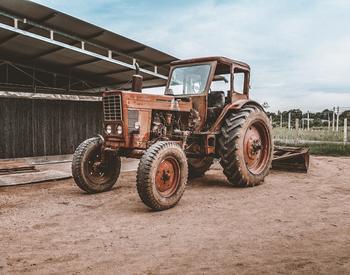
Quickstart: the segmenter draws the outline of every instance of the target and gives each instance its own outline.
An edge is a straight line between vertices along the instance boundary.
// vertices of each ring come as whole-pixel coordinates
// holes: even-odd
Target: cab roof
[[[247,64],[243,62],[224,57],[220,56],[213,56],[209,57],[205,57],[189,59],[179,60],[169,63],[173,66],[189,64],[206,62],[210,62],[217,61],[220,66],[220,64],[225,65],[233,65],[233,66],[246,71],[250,71],[250,66]]]

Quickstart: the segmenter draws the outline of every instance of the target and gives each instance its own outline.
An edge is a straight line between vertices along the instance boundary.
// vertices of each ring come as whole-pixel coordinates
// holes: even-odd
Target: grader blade
[[[309,166],[309,148],[297,147],[274,146],[274,152],[272,164],[272,169],[279,170],[285,170],[295,172],[302,172],[307,173]]]

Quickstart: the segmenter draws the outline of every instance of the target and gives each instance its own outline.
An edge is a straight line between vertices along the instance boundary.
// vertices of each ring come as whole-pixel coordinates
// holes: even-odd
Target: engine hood
[[[139,93],[127,91],[110,91],[103,94],[105,96],[115,94],[120,94],[122,98],[123,105],[123,109],[127,109],[160,110],[171,111],[190,112],[193,106],[191,98],[181,99],[177,99],[173,96],[165,95],[158,95]]]

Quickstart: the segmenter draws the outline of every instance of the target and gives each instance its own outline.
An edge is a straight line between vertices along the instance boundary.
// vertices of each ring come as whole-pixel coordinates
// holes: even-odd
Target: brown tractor
[[[243,187],[254,186],[262,183],[270,168],[273,155],[273,146],[270,121],[260,104],[249,99],[250,68],[247,64],[222,57],[209,57],[172,62],[165,95],[142,94],[142,76],[137,74],[133,76],[132,91],[117,90],[104,92],[103,97],[104,121],[104,134],[87,140],[80,144],[73,157],[72,170],[75,181],[80,188],[89,193],[103,192],[111,189],[119,177],[121,164],[120,157],[140,158],[137,174],[137,188],[140,198],[146,205],[155,210],[163,210],[173,207],[182,197],[188,178],[200,177],[209,169],[215,158],[219,159],[225,175],[231,185]]]

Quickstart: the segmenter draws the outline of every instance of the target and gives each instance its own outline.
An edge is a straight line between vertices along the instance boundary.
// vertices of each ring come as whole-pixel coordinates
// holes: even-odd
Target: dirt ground
[[[124,173],[119,181],[118,186],[109,192],[96,195],[86,195],[75,186],[72,179],[24,186],[0,188],[0,274],[28,273],[33,274],[51,273],[86,274],[204,274],[257,274],[261,273],[316,274],[350,274],[350,158],[312,157],[308,175],[273,171],[267,178],[264,184],[256,188],[241,189],[228,186],[221,170],[213,169],[204,177],[190,182],[182,199],[177,207],[163,212],[152,212],[143,205],[136,192],[134,172]]]

